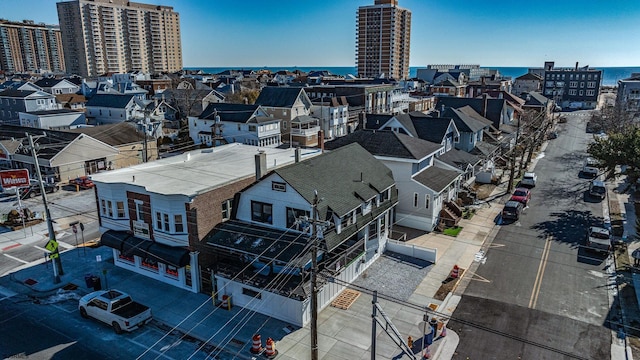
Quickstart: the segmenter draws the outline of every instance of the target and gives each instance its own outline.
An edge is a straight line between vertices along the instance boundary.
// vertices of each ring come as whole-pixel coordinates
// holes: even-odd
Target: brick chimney
[[[295,163],[296,163],[300,162],[301,158],[301,150],[298,146],[295,150]]]
[[[255,158],[256,180],[259,180],[258,181],[266,174],[267,170],[267,162],[266,153],[262,150],[257,154],[256,153]]]

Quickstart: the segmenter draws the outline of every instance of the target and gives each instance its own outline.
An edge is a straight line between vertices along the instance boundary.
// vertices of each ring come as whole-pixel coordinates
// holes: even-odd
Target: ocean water
[[[248,70],[268,70],[275,72],[282,70],[287,70],[291,71],[298,70],[305,72],[316,70],[326,70],[336,75],[345,76],[349,74],[356,75],[357,73],[356,68],[347,66],[343,67],[300,67],[294,66],[292,67],[201,67],[187,67],[184,69],[195,70],[201,70],[206,73],[215,74],[226,70],[233,69],[237,70],[241,69]],[[618,80],[630,77],[633,72],[640,72],[640,66],[636,67],[590,67],[594,69],[603,70],[603,86],[616,86]],[[529,67],[484,67],[482,68],[497,69],[504,76],[508,76],[514,79],[519,76],[526,74]],[[417,66],[415,67],[410,67],[410,77],[415,77],[419,68],[424,68],[427,66]]]

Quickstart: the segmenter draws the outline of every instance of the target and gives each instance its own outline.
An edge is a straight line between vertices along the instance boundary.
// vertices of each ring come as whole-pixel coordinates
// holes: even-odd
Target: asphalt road
[[[486,255],[486,263],[479,266],[469,285],[465,290],[460,304],[454,313],[450,326],[461,336],[455,359],[478,358],[488,359],[523,358],[565,359],[570,358],[610,358],[611,332],[606,326],[611,306],[608,290],[613,283],[608,272],[612,266],[610,258],[587,251],[583,248],[587,227],[591,224],[603,225],[603,202],[590,201],[585,195],[590,180],[579,175],[591,135],[584,132],[588,111],[566,113],[569,122],[558,125],[558,139],[551,140],[535,169],[539,183],[532,191],[532,199],[518,222],[502,224]]]
[[[84,238],[85,242],[100,237],[97,220],[95,197],[93,190],[76,192],[63,190],[47,195],[50,212],[53,219],[70,218],[82,220],[85,227],[84,232],[79,231],[77,236],[70,231],[57,234],[56,238],[60,245],[61,257],[64,265],[64,251],[73,248],[78,244],[82,244]],[[1,252],[0,261],[0,276],[4,275],[21,266],[40,260],[44,260],[46,240],[33,243],[25,243],[15,247],[11,247]],[[15,196],[3,196],[0,200],[0,212],[6,213],[19,205]],[[21,205],[30,209],[35,212],[44,212],[44,207],[41,196],[35,198],[23,200]],[[33,229],[28,227],[18,231],[24,234],[25,238],[33,236]]]
[[[82,319],[77,310],[78,299],[74,291],[69,293],[72,297],[54,294],[37,298],[37,302],[23,295],[18,295],[0,300],[0,358],[56,359],[206,359],[208,348],[199,349],[201,343],[190,337],[181,338],[181,334],[154,322],[133,332],[116,335],[111,327],[92,319]],[[220,359],[231,359],[225,355]]]

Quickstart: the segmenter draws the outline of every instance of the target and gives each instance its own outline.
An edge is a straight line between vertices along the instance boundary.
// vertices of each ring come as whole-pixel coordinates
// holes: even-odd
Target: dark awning
[[[156,260],[156,261],[171,265],[179,268],[188,265],[190,262],[189,256],[189,252],[187,249],[178,247],[172,247],[157,243],[152,243],[147,249],[147,256]]]
[[[122,248],[121,250],[124,256],[132,256],[136,255],[140,257],[146,257],[146,253],[147,253],[146,249],[153,241],[131,236],[123,240]]]
[[[104,245],[115,249],[121,251],[123,242],[126,238],[131,236],[125,232],[117,231],[113,230],[109,230],[103,234],[102,233],[100,244]]]
[[[181,247],[172,247],[141,238],[133,236],[129,233],[125,231],[108,230],[101,237],[101,244],[115,249],[121,251],[124,256],[138,256],[142,258],[148,258],[170,265],[177,267],[184,267],[190,263],[189,250]]]

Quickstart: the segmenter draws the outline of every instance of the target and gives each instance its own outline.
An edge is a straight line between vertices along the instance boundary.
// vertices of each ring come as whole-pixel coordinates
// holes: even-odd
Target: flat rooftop
[[[266,154],[267,172],[295,162],[295,148],[282,149],[258,147],[237,143],[233,143],[217,147],[187,152],[179,155],[121,169],[91,175],[91,179],[96,183],[98,187],[102,184],[120,184],[144,187],[147,192],[168,195],[181,195],[192,197],[236,181],[250,177],[255,177],[256,172],[255,155],[261,151]],[[319,149],[300,149],[302,160],[322,154]]]

